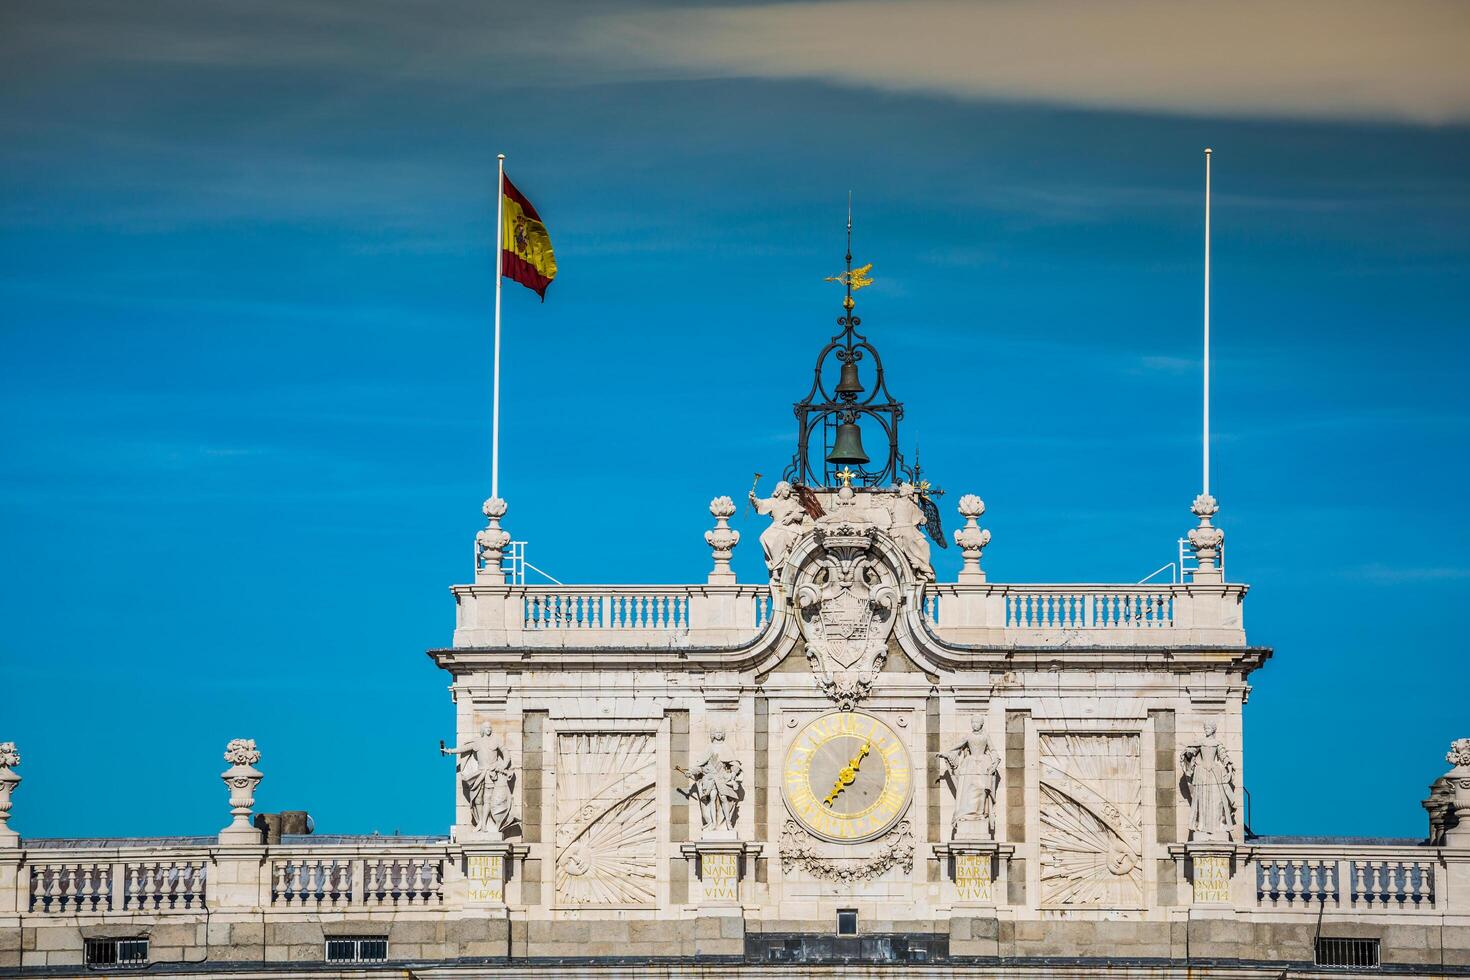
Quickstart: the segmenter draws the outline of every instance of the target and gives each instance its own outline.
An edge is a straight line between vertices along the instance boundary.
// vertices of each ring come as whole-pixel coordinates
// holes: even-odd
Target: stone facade
[[[428,838],[265,836],[252,823],[253,793],[270,768],[252,739],[234,739],[225,751],[230,824],[211,837],[76,841],[26,837],[16,745],[0,742],[0,975],[59,975],[109,956],[173,976],[590,976],[833,975],[855,962],[977,976],[1278,977],[1312,969],[1470,976],[1470,740],[1455,741],[1427,800],[1428,842],[1257,838],[1243,824],[1242,716],[1252,677],[1272,653],[1246,641],[1243,586],[1225,580],[1218,501],[1201,493],[1187,538],[1196,563],[1177,585],[1004,584],[982,569],[985,504],[973,493],[958,497],[958,581],[937,582],[930,545],[945,546],[938,495],[898,453],[899,405],[888,395],[877,351],[858,333],[852,293],[872,281],[848,256],[841,332],[821,353],[813,391],[797,408],[802,448],[768,498],[750,490],[768,581],[736,582],[732,497],[712,498],[707,581],[684,586],[525,586],[514,568],[511,507],[497,496],[484,502],[471,582],[456,586],[453,642],[428,654],[452,681],[454,744],[441,744],[445,797],[456,802],[448,835]],[[881,422],[890,455],[868,467],[858,419]],[[815,458],[806,443],[833,426],[837,441]],[[821,367],[830,354],[842,363],[830,392]]]
[[[1470,973],[1470,818],[1470,743],[1456,743],[1432,799],[1436,847],[1405,841],[1366,844],[1248,837],[1233,795],[1244,779],[1240,724],[1250,676],[1271,654],[1247,643],[1241,618],[1245,588],[1214,576],[1176,586],[1009,585],[987,582],[966,554],[965,582],[939,583],[891,533],[899,491],[814,491],[819,516],[785,514],[768,584],[729,581],[728,499],[716,499],[716,569],[708,583],[683,587],[526,587],[479,561],[476,582],[457,587],[454,644],[429,654],[452,677],[458,766],[444,786],[458,804],[447,838],[290,838],[268,845],[248,821],[262,754],[246,739],[226,751],[231,823],[215,837],[186,841],[0,841],[0,974],[80,966],[88,940],[147,938],[149,962],[182,975],[244,965],[270,976],[324,961],[329,939],[383,938],[389,965],[415,964],[415,975],[576,974],[656,961],[675,974],[715,969],[736,973],[789,959],[947,962],[955,975],[987,975],[1041,961],[1099,974],[1276,974],[1314,964],[1317,938],[1376,940],[1381,963],[1436,974]],[[19,752],[6,744],[4,798],[17,797]],[[844,913],[855,913],[855,939],[836,934]]]

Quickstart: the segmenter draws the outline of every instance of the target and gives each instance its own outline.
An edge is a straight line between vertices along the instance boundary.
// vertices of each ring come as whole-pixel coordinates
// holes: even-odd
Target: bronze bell
[[[839,380],[835,390],[839,396],[846,394],[857,394],[864,390],[860,381],[856,364],[852,361],[846,361],[841,365]]]
[[[862,446],[860,428],[855,422],[847,421],[838,425],[834,444],[831,451],[826,458],[826,462],[834,464],[854,464],[863,465],[870,461]]]

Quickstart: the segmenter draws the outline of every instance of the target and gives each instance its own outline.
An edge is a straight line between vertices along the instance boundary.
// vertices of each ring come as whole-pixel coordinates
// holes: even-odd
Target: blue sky
[[[17,740],[24,758],[12,824],[26,836],[212,832],[228,821],[220,754],[229,737],[254,736],[263,750],[261,809],[310,808],[323,831],[442,832],[452,817],[451,775],[436,746],[453,728],[445,680],[421,651],[447,643],[488,477],[494,154],[547,219],[562,270],[544,305],[514,285],[505,292],[502,492],[534,562],[568,582],[701,581],[709,566],[707,501],[783,468],[814,355],[834,328],[846,192],[855,195],[855,251],[877,277],[859,308],[931,477],[952,493],[980,493],[994,537],[985,564],[995,581],[1134,581],[1171,559],[1197,489],[1202,147],[1215,147],[1215,476],[1231,578],[1251,583],[1245,617],[1252,641],[1276,648],[1247,705],[1246,779],[1258,832],[1423,835],[1421,800],[1451,738],[1468,735],[1462,630],[1470,538],[1455,502],[1470,448],[1463,285],[1470,252],[1470,84],[1447,50],[1470,32],[1463,5],[1418,3],[1294,5],[1266,31],[1267,5],[1240,4],[1230,19],[1151,4],[909,5],[900,12],[855,2],[750,7],[556,6],[188,3],[17,3],[0,10],[0,512],[7,552],[0,580],[1,739]],[[742,510],[741,579],[759,579],[758,522]],[[943,578],[958,570],[954,548],[938,554]]]

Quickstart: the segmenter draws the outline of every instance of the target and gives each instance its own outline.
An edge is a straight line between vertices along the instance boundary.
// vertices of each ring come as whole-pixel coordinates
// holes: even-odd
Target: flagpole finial
[[[497,159],[503,161],[507,156],[503,153],[497,153]]]

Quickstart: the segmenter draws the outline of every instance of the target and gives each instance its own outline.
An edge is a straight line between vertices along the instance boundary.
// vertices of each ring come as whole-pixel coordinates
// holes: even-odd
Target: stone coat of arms
[[[814,528],[818,548],[798,576],[795,599],[806,644],[806,655],[823,690],[846,709],[867,695],[887,656],[887,645],[900,598],[893,573],[875,548],[877,529],[870,525],[856,523]]]

